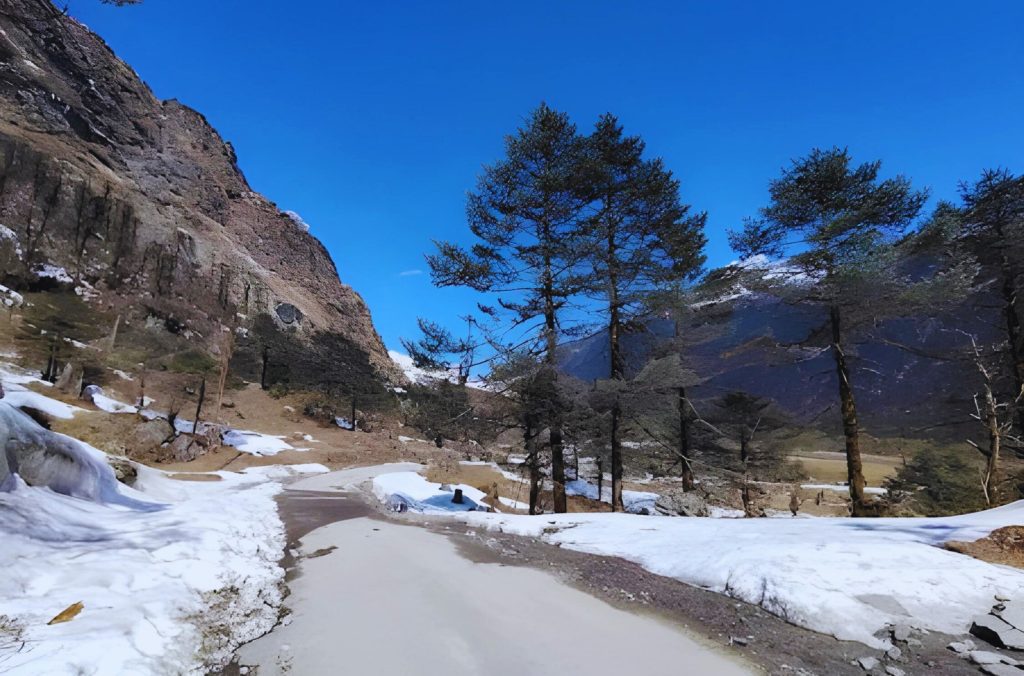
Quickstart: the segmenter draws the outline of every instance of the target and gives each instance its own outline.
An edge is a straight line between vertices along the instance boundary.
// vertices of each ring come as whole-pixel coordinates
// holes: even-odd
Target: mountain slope
[[[62,282],[127,320],[157,317],[177,333],[206,337],[207,349],[226,327],[239,336],[232,364],[243,377],[303,386],[400,379],[376,331],[363,298],[339,280],[337,270],[323,245],[264,197],[252,191],[238,167],[234,151],[199,113],[176,101],[161,101],[94,33],[44,0],[4,0],[0,16],[0,223],[14,233],[5,246],[0,237],[0,283],[18,290],[41,290]]]

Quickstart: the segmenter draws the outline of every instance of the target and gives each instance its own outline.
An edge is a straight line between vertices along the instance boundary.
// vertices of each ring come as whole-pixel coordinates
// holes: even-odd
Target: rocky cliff
[[[248,186],[231,145],[223,140],[201,114],[176,101],[159,101],[137,75],[94,33],[44,0],[1,0],[0,5],[0,225],[0,284],[25,292],[63,285],[129,321],[157,317],[172,331],[205,338],[207,349],[227,328],[238,336],[233,363],[242,377],[299,386],[350,385],[358,380],[399,378],[373,325],[367,306],[356,292],[341,282],[326,248],[271,202]]]

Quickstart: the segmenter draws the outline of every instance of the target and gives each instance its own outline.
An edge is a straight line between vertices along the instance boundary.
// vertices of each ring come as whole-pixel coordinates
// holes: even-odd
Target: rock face
[[[337,270],[323,245],[267,199],[252,191],[238,167],[235,153],[199,113],[174,100],[162,101],[99,38],[46,0],[5,0],[0,19],[0,220],[4,233],[0,248],[0,284],[17,290],[42,290],[61,284],[94,289],[102,302],[128,318],[155,317],[200,336],[217,337],[225,326],[238,332],[235,359],[243,377],[303,385],[357,379],[400,380],[371,321],[367,306],[358,294],[339,280]]]

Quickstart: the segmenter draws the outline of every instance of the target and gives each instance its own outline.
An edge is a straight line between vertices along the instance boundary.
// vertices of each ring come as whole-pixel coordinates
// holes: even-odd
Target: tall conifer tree
[[[548,374],[540,380],[550,385],[539,389],[545,397],[558,398],[556,358],[567,302],[580,292],[579,262],[582,249],[578,240],[587,199],[579,186],[585,144],[567,115],[542,104],[529,117],[524,126],[506,139],[504,159],[484,169],[475,190],[468,195],[467,220],[476,242],[467,248],[449,242],[437,242],[438,252],[428,257],[433,281],[438,286],[464,286],[499,297],[497,307],[484,308],[504,329],[494,334],[512,336],[518,353],[525,351],[538,356]],[[544,420],[529,420],[532,438],[541,422],[548,427],[551,454],[555,512],[566,512],[566,505],[562,429],[559,403],[552,401],[526,407],[547,412]]]
[[[681,202],[678,182],[660,159],[644,159],[645,142],[638,136],[626,136],[615,116],[608,114],[600,118],[587,142],[588,160],[585,188],[589,193],[592,216],[583,222],[587,262],[593,274],[587,291],[600,297],[609,341],[609,371],[612,381],[625,379],[625,362],[622,352],[622,334],[634,327],[638,319],[650,312],[652,298],[667,287],[684,284],[700,275],[704,261],[706,213],[691,213],[691,207]],[[610,436],[613,510],[623,510],[622,492],[621,404],[617,399],[612,403]]]
[[[881,310],[905,286],[896,271],[892,245],[918,215],[927,197],[927,192],[913,189],[909,180],[902,176],[879,179],[880,161],[855,165],[847,149],[834,148],[826,150],[817,149],[797,160],[769,185],[770,203],[761,210],[758,218],[748,220],[741,232],[730,233],[731,245],[745,257],[756,255],[778,256],[790,252],[789,269],[805,276],[811,283],[798,285],[803,301],[819,303],[827,317],[826,328],[835,368],[846,451],[849,486],[854,516],[868,513],[860,449],[860,432],[848,341],[851,328],[865,314]]]

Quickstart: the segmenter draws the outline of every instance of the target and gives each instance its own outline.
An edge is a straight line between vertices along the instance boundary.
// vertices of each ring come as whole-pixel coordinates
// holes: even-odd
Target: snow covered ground
[[[623,505],[626,511],[632,513],[641,513],[645,508],[649,514],[655,514],[654,505],[660,494],[650,492],[623,490]],[[598,500],[598,486],[581,479],[566,482],[566,494],[583,496],[592,500]],[[610,481],[602,486],[600,500],[611,505],[611,485]]]
[[[546,542],[581,551],[625,558],[653,572],[750,602],[805,628],[878,647],[886,644],[873,635],[888,624],[905,623],[919,628],[957,634],[967,631],[972,616],[989,612],[997,593],[1024,599],[1024,571],[987,563],[939,548],[944,541],[973,541],[1002,526],[1024,523],[1024,501],[980,513],[950,518],[882,519],[827,518],[783,519],[657,518],[626,514],[567,514],[536,517],[473,512],[454,516],[477,528],[541,538]]]
[[[93,501],[60,494],[47,488],[27,486],[15,473],[0,485],[0,663],[0,672],[19,674],[68,674],[205,673],[205,666],[223,663],[238,645],[268,631],[277,620],[284,573],[278,563],[284,544],[284,530],[273,498],[282,488],[277,478],[329,471],[320,464],[251,468],[242,473],[215,472],[208,481],[177,481],[160,471],[139,465],[134,488],[116,484],[115,495]],[[42,383],[33,375],[4,364],[0,376],[5,391],[4,404],[36,408],[56,417],[70,418],[84,410],[25,388],[28,383]],[[126,413],[136,409],[99,394],[99,407],[111,413]],[[103,452],[68,437],[60,437],[80,448],[83,458],[105,458]],[[79,614],[66,623],[47,623],[75,603],[83,604]],[[265,447],[274,438],[255,435],[237,442]]]
[[[236,646],[269,630],[276,621],[284,572],[277,563],[284,544],[284,531],[273,499],[281,485],[269,479],[299,472],[325,472],[323,465],[257,468],[243,473],[219,472],[220,481],[191,482],[171,480],[157,470],[141,467],[135,490],[124,488],[131,497],[167,505],[161,511],[141,512],[80,500],[16,482],[9,492],[0,492],[0,568],[0,612],[23,629],[22,643],[7,645],[7,652],[0,651],[0,669],[13,673],[56,674],[202,673],[204,663],[217,663],[229,657]],[[85,607],[71,622],[49,626],[46,622],[76,601]]]
[[[408,508],[415,511],[430,513],[437,512],[459,512],[474,509],[487,498],[486,494],[471,486],[464,484],[452,484],[449,490],[442,490],[442,485],[429,481],[421,475],[413,471],[379,474],[372,479],[372,492],[382,501],[390,504],[396,497],[404,501]],[[462,503],[453,503],[452,499],[455,489],[461,489],[466,500]]]

